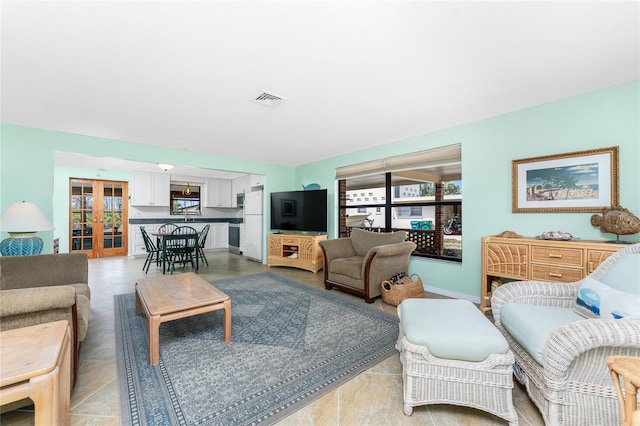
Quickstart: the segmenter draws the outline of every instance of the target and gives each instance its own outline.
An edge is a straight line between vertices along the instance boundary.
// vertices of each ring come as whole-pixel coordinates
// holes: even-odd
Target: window
[[[171,208],[170,215],[201,215],[201,208],[200,187],[195,185],[185,184],[173,184],[172,182],[170,196],[171,204]]]
[[[398,207],[396,208],[397,216],[400,217],[421,217],[423,216],[422,207],[418,206],[412,206],[410,207]]]
[[[414,256],[432,257],[460,262],[462,258],[462,194],[461,149],[459,144],[431,150],[344,167],[337,170],[336,174],[339,184],[339,199],[344,200],[339,207],[341,220],[339,232],[340,237],[348,236],[354,226],[382,232],[404,229],[417,247]]]

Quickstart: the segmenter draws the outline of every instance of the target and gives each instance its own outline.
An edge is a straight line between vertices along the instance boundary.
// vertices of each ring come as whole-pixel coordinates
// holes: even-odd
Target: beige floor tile
[[[118,418],[119,414],[118,393],[118,386],[117,379],[114,379],[107,383],[101,388],[97,389],[92,395],[88,397],[76,406],[74,406],[72,410],[74,414],[93,415],[103,417],[114,417]]]
[[[339,421],[338,416],[339,390],[333,390],[312,402],[279,422],[275,423],[276,426],[316,425],[338,425]]]

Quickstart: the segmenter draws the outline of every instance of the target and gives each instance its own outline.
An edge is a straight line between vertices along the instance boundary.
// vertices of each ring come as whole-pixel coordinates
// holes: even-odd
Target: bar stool
[[[640,357],[626,356],[607,356],[606,362],[613,380],[618,395],[621,411],[621,425],[626,426],[640,426],[640,410],[637,409],[637,391],[640,386]],[[620,380],[620,376],[623,379],[626,398],[623,395]]]

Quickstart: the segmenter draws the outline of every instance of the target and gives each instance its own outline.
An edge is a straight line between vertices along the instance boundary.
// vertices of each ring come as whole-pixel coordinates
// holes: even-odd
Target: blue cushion
[[[486,317],[468,300],[426,299],[406,299],[399,306],[400,326],[403,333],[410,343],[427,347],[430,353],[438,358],[459,360],[476,362],[485,360],[490,354],[503,354],[508,352],[508,345],[504,337]]]
[[[620,291],[640,295],[640,253],[634,253],[632,254],[626,255],[616,260],[607,270],[600,280],[603,283]]]
[[[561,326],[568,323],[585,319],[570,308],[554,307],[513,303],[507,303],[502,306],[500,313],[500,319],[503,326],[516,341],[526,350],[529,355],[537,361],[540,365],[544,366],[543,352],[545,344],[550,334]]]
[[[594,279],[590,275],[582,280],[582,283],[578,292],[574,309],[579,314],[586,318],[611,318],[615,319],[624,318],[640,318],[640,295],[632,293],[621,291]]]

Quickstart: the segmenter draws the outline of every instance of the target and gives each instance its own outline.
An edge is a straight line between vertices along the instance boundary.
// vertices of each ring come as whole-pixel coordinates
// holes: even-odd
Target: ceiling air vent
[[[254,99],[253,102],[269,107],[274,108],[278,106],[288,99],[268,92],[263,92]]]

